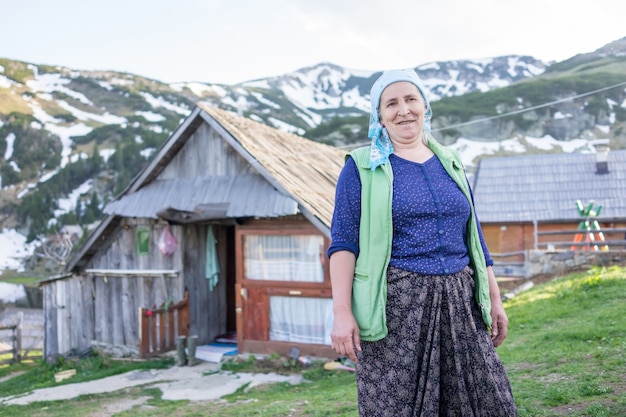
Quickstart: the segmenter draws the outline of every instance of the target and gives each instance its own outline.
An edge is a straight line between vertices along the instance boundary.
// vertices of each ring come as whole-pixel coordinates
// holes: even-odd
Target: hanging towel
[[[206,249],[206,255],[205,276],[208,281],[210,291],[213,291],[217,284],[220,272],[217,255],[217,248],[216,246],[217,242],[215,238],[212,225],[210,225],[207,230]]]

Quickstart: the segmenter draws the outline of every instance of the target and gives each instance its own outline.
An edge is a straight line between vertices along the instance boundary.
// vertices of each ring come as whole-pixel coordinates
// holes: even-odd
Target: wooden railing
[[[185,298],[177,304],[164,303],[159,309],[149,309],[141,307],[139,311],[140,340],[139,345],[140,357],[145,358],[153,357],[175,349],[176,337],[189,335],[189,303],[188,294],[185,292]]]
[[[505,253],[489,253],[495,262],[494,271],[497,276],[528,276],[529,271],[533,269],[528,254],[529,250],[544,251],[548,253],[561,252],[594,251],[610,253],[614,255],[626,253],[626,227],[607,227],[599,230],[589,231],[577,229],[549,230],[539,230],[536,223],[533,234],[534,240],[534,247],[529,249]],[[579,235],[578,239],[574,238]]]
[[[557,230],[537,231],[535,234],[535,249],[558,248],[569,247],[570,250],[618,250],[616,251],[626,250],[626,228],[602,228],[604,229],[591,231],[579,230]],[[567,239],[552,240],[539,242],[539,236],[557,236],[564,235],[568,237]],[[575,239],[575,235],[581,237],[581,239]]]

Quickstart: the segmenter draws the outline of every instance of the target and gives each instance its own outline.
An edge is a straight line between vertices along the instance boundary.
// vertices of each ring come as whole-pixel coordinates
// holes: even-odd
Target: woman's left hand
[[[491,305],[491,309],[490,313],[492,319],[491,336],[492,341],[495,347],[500,346],[507,336],[508,330],[508,318],[504,309],[494,271],[492,267],[488,265],[487,270],[489,285]]]
[[[504,309],[502,302],[499,300],[492,300],[492,304],[491,313],[492,321],[491,336],[494,347],[498,347],[504,341],[507,336],[508,330],[508,318]]]

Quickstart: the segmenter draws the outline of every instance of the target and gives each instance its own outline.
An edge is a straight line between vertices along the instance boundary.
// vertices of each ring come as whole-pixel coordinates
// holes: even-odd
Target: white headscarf
[[[371,89],[370,95],[371,107],[368,135],[371,141],[370,168],[373,170],[380,165],[388,162],[388,157],[393,151],[393,147],[386,128],[381,125],[380,120],[379,108],[381,95],[385,88],[391,84],[396,82],[405,81],[412,83],[418,88],[424,100],[426,109],[425,114],[424,127],[424,131],[431,132],[431,125],[432,111],[423,86],[419,77],[413,69],[405,69],[403,70],[391,70],[383,72],[381,76],[376,80]]]

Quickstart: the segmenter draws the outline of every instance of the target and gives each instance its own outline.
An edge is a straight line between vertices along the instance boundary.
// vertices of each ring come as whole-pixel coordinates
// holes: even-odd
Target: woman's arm
[[[332,348],[339,354],[347,356],[354,362],[358,362],[355,351],[361,351],[359,327],[352,312],[351,300],[352,296],[352,288],[356,259],[355,255],[351,251],[342,250],[333,253],[330,258],[330,273],[333,301],[333,306],[334,320],[331,335]]]
[[[507,336],[508,330],[508,318],[504,309],[499,289],[495,275],[491,266],[487,266],[487,270],[490,294],[492,325],[491,336],[494,346],[497,347],[502,344],[502,343]]]

